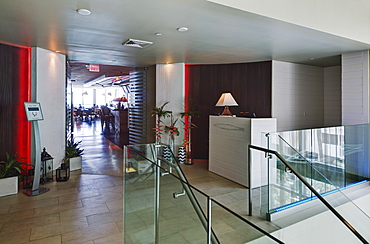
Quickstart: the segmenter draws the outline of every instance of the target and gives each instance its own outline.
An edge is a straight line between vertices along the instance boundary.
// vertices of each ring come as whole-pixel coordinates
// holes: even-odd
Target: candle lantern
[[[68,166],[64,163],[60,165],[62,166],[58,168],[57,167],[56,174],[56,179],[58,182],[63,181],[67,181],[69,179],[70,175],[70,170],[69,166]]]
[[[53,181],[53,160],[54,158],[48,153],[47,153],[45,148],[44,148],[42,153],[41,154],[41,161],[40,176],[41,174],[40,180],[40,184],[44,184],[48,182]]]

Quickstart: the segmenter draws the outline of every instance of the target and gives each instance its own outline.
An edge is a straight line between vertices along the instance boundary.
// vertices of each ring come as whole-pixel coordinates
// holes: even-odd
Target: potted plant
[[[65,166],[70,168],[70,171],[78,170],[82,168],[82,157],[84,149],[80,149],[80,145],[82,141],[76,142],[75,143],[74,139],[70,139],[72,140],[68,140],[66,144],[65,154],[65,158],[64,162]]]
[[[158,107],[153,107],[155,108],[151,111],[152,115],[153,116],[157,116],[156,126],[154,129],[156,136],[156,142],[157,144],[161,144],[161,137],[164,129],[163,128],[163,123],[162,118],[170,117],[172,113],[172,111],[170,111],[164,110],[164,107],[170,102],[166,101],[162,106]]]
[[[17,153],[13,154],[9,154],[7,152],[3,154],[4,160],[0,161],[0,196],[5,196],[15,194],[19,193],[18,192],[18,179],[21,174],[22,169],[21,165],[27,165],[19,159]]]
[[[179,136],[180,134],[180,133],[177,127],[176,128],[176,123],[178,119],[178,118],[174,120],[171,112],[171,123],[168,127],[168,125],[165,125],[164,131],[165,133],[169,133],[169,143],[170,149],[171,149],[173,153],[174,151],[175,136]]]
[[[191,129],[196,128],[198,127],[193,123],[192,122],[192,118],[198,118],[200,115],[200,111],[196,110],[196,105],[194,102],[190,102],[189,106],[183,110],[185,111],[181,113],[180,112],[181,118],[183,118],[184,131],[184,135],[183,146],[185,150],[186,155],[186,159],[181,159],[186,162],[184,163],[189,165],[193,164],[192,152],[191,147]]]

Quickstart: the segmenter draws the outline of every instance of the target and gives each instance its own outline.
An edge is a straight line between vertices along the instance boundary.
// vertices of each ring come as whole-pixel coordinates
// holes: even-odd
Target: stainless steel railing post
[[[207,210],[208,220],[207,237],[207,244],[211,244],[212,242],[212,201],[210,197],[208,197],[207,200]]]

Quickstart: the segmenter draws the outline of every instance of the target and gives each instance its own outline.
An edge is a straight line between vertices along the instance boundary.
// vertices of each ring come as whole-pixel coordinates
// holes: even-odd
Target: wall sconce
[[[232,113],[230,111],[228,107],[231,106],[238,106],[237,102],[235,100],[231,94],[232,93],[222,93],[222,94],[215,106],[224,106],[224,109],[221,115],[222,116],[232,116]]]

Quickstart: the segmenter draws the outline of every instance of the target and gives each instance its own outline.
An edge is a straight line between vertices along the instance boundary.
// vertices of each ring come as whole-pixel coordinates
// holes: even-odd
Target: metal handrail
[[[321,196],[321,194],[316,191],[298,172],[276,151],[256,146],[252,145],[248,145],[249,162],[249,171],[248,175],[249,183],[251,180],[251,165],[252,165],[250,160],[251,158],[251,149],[256,149],[254,150],[262,151],[269,154],[274,154],[280,161],[284,163],[287,168],[307,187],[311,190],[322,203],[341,221],[361,242],[365,244],[369,244],[369,242],[351,225],[348,222],[343,216],[336,211],[334,207]],[[249,185],[248,193],[249,205],[249,215],[252,215],[251,209],[252,207],[252,192],[251,185]]]

